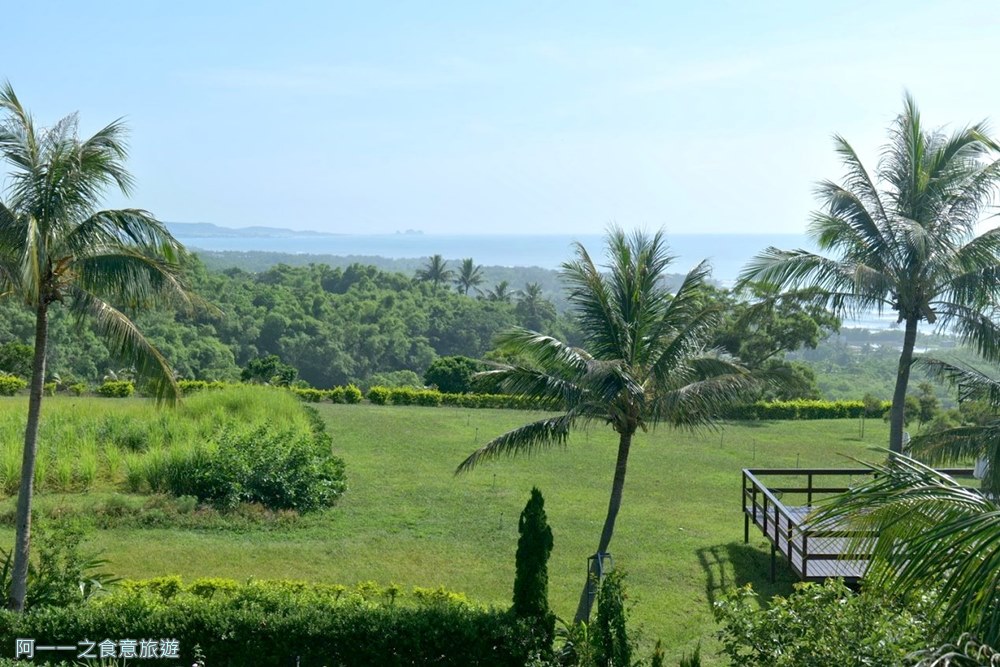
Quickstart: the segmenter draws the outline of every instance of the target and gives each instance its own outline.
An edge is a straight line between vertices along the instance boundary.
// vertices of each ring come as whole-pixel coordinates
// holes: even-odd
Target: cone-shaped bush
[[[537,488],[533,488],[530,497],[519,519],[519,537],[516,555],[516,568],[513,598],[513,613],[520,617],[544,617],[550,614],[547,595],[548,583],[547,563],[553,546],[553,537],[545,514],[543,496]]]

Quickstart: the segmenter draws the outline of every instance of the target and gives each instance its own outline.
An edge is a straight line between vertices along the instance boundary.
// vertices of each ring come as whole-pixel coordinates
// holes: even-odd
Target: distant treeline
[[[352,265],[373,266],[388,273],[400,273],[411,276],[426,265],[428,258],[389,258],[380,256],[305,254],[257,251],[213,251],[194,249],[207,269],[211,271],[221,271],[234,268],[253,273],[263,272],[279,264],[291,266],[304,266],[315,264],[344,269]],[[523,290],[526,284],[533,283],[539,286],[545,297],[550,300],[559,312],[567,311],[568,305],[558,271],[537,267],[481,266],[482,282],[477,289],[484,294],[504,282],[512,290]],[[683,274],[671,274],[669,287],[672,289],[679,285]],[[458,270],[461,259],[447,259],[449,269]]]
[[[179,308],[130,313],[171,363],[179,377],[203,380],[237,380],[251,360],[273,354],[298,371],[298,377],[313,386],[328,387],[362,382],[375,375],[393,371],[411,371],[420,375],[437,356],[458,355],[480,358],[488,352],[497,333],[512,326],[523,326],[574,340],[573,325],[567,316],[557,313],[551,301],[540,292],[521,293],[526,274],[499,299],[459,295],[452,286],[417,281],[410,275],[383,271],[371,266],[353,265],[343,268],[312,264],[304,266],[280,265],[255,273],[236,268],[211,272],[195,258],[186,269],[188,281],[205,304],[189,310]],[[129,368],[121,369],[86,322],[81,330],[60,308],[52,316],[48,370],[50,378],[64,385],[76,382],[99,383],[106,377],[130,377]],[[30,374],[30,343],[33,339],[33,315],[14,300],[0,300],[0,370],[23,376]]]

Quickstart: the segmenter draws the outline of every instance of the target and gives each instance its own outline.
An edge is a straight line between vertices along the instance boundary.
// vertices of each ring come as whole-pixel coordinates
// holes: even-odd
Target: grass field
[[[445,586],[487,603],[509,604],[519,513],[533,485],[542,489],[555,542],[550,569],[550,597],[558,616],[571,618],[585,574],[586,556],[594,551],[605,512],[615,453],[613,432],[596,426],[572,437],[566,451],[550,451],[533,458],[495,462],[456,478],[453,469],[477,444],[536,415],[513,411],[325,404],[317,406],[347,467],[349,490],[336,508],[301,518],[290,526],[239,529],[121,528],[97,531],[89,542],[110,560],[109,570],[122,577],[147,577],[159,575],[290,578],[350,584],[368,579],[408,586]],[[776,585],[767,582],[769,555],[759,534],[752,534],[750,545],[743,545],[739,469],[749,466],[845,465],[844,454],[878,458],[865,448],[886,442],[886,425],[869,420],[863,442],[855,420],[727,425],[719,431],[691,435],[664,429],[637,436],[612,549],[616,565],[628,571],[635,623],[642,629],[645,646],[662,637],[673,661],[702,641],[707,665],[722,664],[715,655],[711,601],[728,587],[751,582],[767,593],[790,591],[791,576],[782,568]],[[93,502],[109,491],[98,489],[87,493],[41,498],[41,507]],[[106,401],[101,409],[126,411],[140,401]],[[24,400],[0,401],[1,411],[23,410]],[[47,443],[55,451],[73,451],[71,443]],[[54,415],[62,400],[49,398],[45,407]],[[2,539],[9,544],[13,533],[8,529]]]

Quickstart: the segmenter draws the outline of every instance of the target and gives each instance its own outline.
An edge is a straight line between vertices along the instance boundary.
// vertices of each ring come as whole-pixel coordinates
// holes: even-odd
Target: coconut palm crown
[[[718,308],[706,299],[704,289],[709,270],[704,262],[688,273],[676,293],[670,293],[663,284],[671,258],[663,235],[628,234],[614,228],[607,238],[608,271],[599,270],[584,247],[576,244],[576,259],[563,265],[563,276],[585,345],[576,348],[542,333],[520,329],[507,332],[498,339],[500,350],[526,362],[482,373],[506,393],[530,398],[560,412],[501,434],[471,454],[457,469],[466,472],[484,461],[505,456],[529,454],[542,449],[566,444],[572,429],[595,422],[607,424],[620,436],[607,514],[596,553],[607,554],[621,504],[630,449],[635,433],[661,423],[690,428],[711,425],[724,406],[737,401],[752,381],[741,366],[705,348],[719,316]],[[589,589],[585,585],[576,616],[577,621],[586,620],[590,607]]]
[[[769,247],[753,259],[742,272],[739,286],[757,285],[776,291],[789,288],[817,287],[838,314],[895,312],[904,333],[890,415],[890,450],[902,451],[904,406],[918,325],[921,321],[954,332],[988,359],[1000,358],[1000,329],[990,316],[1000,294],[1000,229],[993,228],[977,236],[976,229],[1000,188],[1000,161],[996,157],[997,144],[987,137],[987,129],[982,123],[951,133],[925,130],[913,98],[905,96],[904,109],[892,125],[874,177],[866,170],[854,148],[842,137],[835,136],[835,147],[847,172],[842,184],[824,180],[816,189],[824,209],[813,214],[808,234],[824,255],[800,249],[790,251]]]
[[[77,116],[72,114],[48,129],[38,129],[8,83],[0,88],[0,158],[10,167],[0,208],[0,293],[20,300],[34,313],[36,322],[33,366],[16,521],[16,538],[9,606],[17,611],[24,608],[30,538],[31,504],[38,430],[44,382],[50,308],[63,304],[81,320],[89,317],[113,354],[135,370],[158,400],[175,401],[179,393],[171,369],[162,354],[148,342],[122,309],[148,308],[164,298],[187,299],[178,266],[184,249],[149,212],[137,209],[103,210],[99,206],[106,188],[113,187],[128,195],[134,181],[123,165],[127,156],[124,125],[117,120],[83,141],[78,137]]]

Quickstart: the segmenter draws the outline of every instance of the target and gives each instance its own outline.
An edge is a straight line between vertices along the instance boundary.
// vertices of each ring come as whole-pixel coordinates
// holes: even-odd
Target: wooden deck
[[[800,579],[807,581],[818,581],[838,577],[854,584],[863,577],[868,565],[868,555],[865,549],[859,549],[860,553],[847,553],[853,535],[840,526],[810,524],[808,518],[815,498],[846,492],[852,484],[874,474],[870,469],[744,469],[742,498],[744,519],[744,542],[749,542],[750,524],[754,525],[762,531],[771,546],[771,581],[775,580],[777,556],[781,555]],[[972,469],[950,469],[941,471],[955,477],[972,477]],[[762,478],[768,479],[770,485],[763,483]]]

